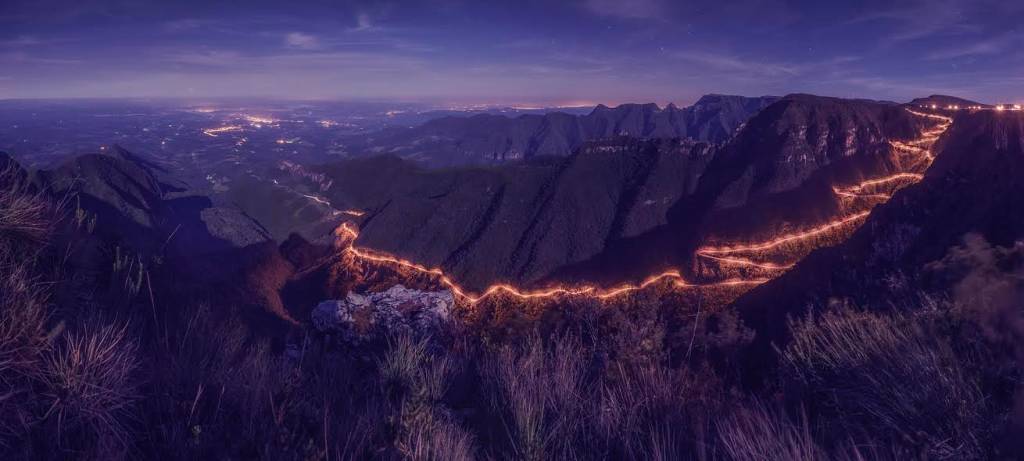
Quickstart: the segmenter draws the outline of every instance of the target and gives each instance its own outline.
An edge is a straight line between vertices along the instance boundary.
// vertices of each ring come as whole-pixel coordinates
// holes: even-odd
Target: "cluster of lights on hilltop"
[[[357,229],[345,221],[336,230],[339,250],[364,262],[389,265],[423,275],[434,277],[461,299],[473,304],[493,295],[501,294],[525,300],[566,296],[582,296],[599,299],[607,299],[644,289],[654,284],[665,283],[672,287],[684,289],[724,287],[749,287],[764,283],[772,277],[735,277],[716,282],[694,283],[686,280],[679,271],[672,270],[650,276],[635,284],[626,284],[611,288],[603,288],[588,284],[550,287],[545,289],[527,290],[508,284],[494,284],[475,295],[458,284],[440,268],[432,268],[385,253],[356,247],[355,242],[359,235]],[[871,213],[870,209],[847,215],[809,229],[777,236],[767,241],[702,247],[697,250],[695,255],[724,264],[768,271],[773,277],[792,267],[796,262],[781,263],[758,261],[750,254],[759,255],[796,243],[812,241],[860,222]],[[838,197],[849,199],[863,199],[888,200],[896,190],[884,193],[874,191],[877,187],[906,185],[919,181],[924,176],[917,173],[899,173],[889,176],[867,180],[851,186],[832,188]],[[952,123],[952,119],[946,116],[910,111],[916,115],[939,121],[937,128],[925,131],[920,138],[903,143],[892,142],[893,149],[906,152],[901,146],[913,147],[909,152],[919,154],[930,164],[933,157],[930,151],[931,146]],[[342,213],[358,217],[364,214],[358,210],[349,210]]]
[[[920,105],[920,107],[925,109],[940,110],[983,110],[1008,111],[1020,111],[1024,109],[1021,104],[998,104],[993,106],[973,105],[968,105],[962,106],[953,104],[944,106],[940,106],[936,104],[924,105]]]

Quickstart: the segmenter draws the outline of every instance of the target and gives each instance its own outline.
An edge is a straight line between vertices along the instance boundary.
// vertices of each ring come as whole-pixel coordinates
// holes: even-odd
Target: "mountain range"
[[[623,135],[612,127],[563,155],[533,155],[514,161],[441,168],[396,155],[364,156],[320,165],[284,158],[270,171],[250,171],[213,196],[198,194],[155,159],[114,146],[31,172],[0,153],[0,268],[5,356],[19,358],[1,372],[14,391],[0,402],[2,428],[38,428],[14,448],[30,458],[66,428],[64,440],[93,441],[94,414],[116,422],[155,458],[170,439],[179,457],[260,457],[252,448],[277,439],[274,454],[295,453],[366,424],[357,458],[400,457],[409,447],[412,424],[445,424],[496,453],[521,454],[503,439],[510,428],[520,435],[534,419],[506,426],[521,411],[559,414],[540,423],[583,447],[590,458],[629,459],[644,428],[684,427],[672,460],[711,446],[735,459],[873,459],[845,444],[883,448],[895,459],[1016,459],[1022,348],[1021,302],[1024,293],[1024,120],[1020,110],[991,110],[942,95],[903,104],[794,94],[777,99],[738,124],[734,134],[718,142],[666,128],[667,109],[595,109],[634,114],[619,121],[647,135]],[[813,452],[764,455],[762,441]],[[619,447],[592,435],[629,427]],[[755,446],[750,456],[736,456],[737,442]],[[650,429],[642,439],[678,436]],[[334,451],[349,454],[348,439]]]
[[[889,145],[889,139],[912,139],[934,123],[897,105],[792,94],[775,102],[752,117],[731,141],[719,144],[676,138],[648,139],[621,137],[588,142],[567,158],[537,159],[513,165],[430,171],[396,158],[374,158],[348,161],[310,168],[330,181],[322,193],[337,209],[361,209],[359,244],[444,269],[471,288],[479,289],[496,282],[535,283],[575,280],[616,284],[671,268],[682,268],[695,277],[705,276],[707,261],[695,261],[695,251],[701,242],[753,240],[826,221],[851,204],[832,192],[832,187],[903,172],[921,172],[927,165],[921,157],[900,152]]]
[[[618,136],[629,136],[643,138],[686,138],[713,143],[725,142],[752,115],[778,99],[770,96],[755,98],[712,94],[704,96],[691,106],[680,108],[672,104],[662,108],[655,104],[624,104],[611,108],[600,104],[588,115],[573,115],[560,112],[522,115],[512,118],[503,115],[483,114],[470,117],[442,117],[411,128],[393,127],[377,133],[352,138],[345,144],[349,155],[391,154],[430,166],[444,166],[501,162],[543,156],[567,156],[587,141]]]

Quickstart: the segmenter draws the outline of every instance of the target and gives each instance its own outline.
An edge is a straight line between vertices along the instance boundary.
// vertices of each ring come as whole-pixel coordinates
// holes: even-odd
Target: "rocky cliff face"
[[[360,227],[359,246],[380,250],[432,267],[440,267],[472,290],[497,282],[546,283],[554,280],[585,281],[608,285],[637,280],[668,269],[682,268],[690,278],[724,277],[719,273],[707,274],[707,261],[695,261],[695,253],[703,243],[754,242],[785,232],[817,226],[843,214],[851,204],[832,189],[889,174],[921,171],[928,164],[920,152],[912,155],[894,148],[890,140],[911,140],[935,126],[935,121],[888,103],[794,95],[779,100],[751,119],[730,142],[722,146],[684,140],[645,140],[621,138],[589,142],[566,160],[540,160],[499,167],[425,171],[394,159],[365,159],[325,167],[319,170],[334,182],[325,194],[332,203],[355,206],[367,212],[356,221]],[[656,108],[636,105],[618,126],[633,129],[649,125],[655,134],[663,125],[649,123]],[[835,243],[847,235],[837,233],[819,244]],[[793,262],[814,248],[812,244],[791,257]],[[858,201],[859,211],[868,210],[871,203]]]
[[[735,303],[746,324],[755,329],[758,335],[751,353],[770,351],[770,343],[781,344],[787,340],[785,322],[788,315],[804,315],[811,308],[826,308],[830,298],[848,299],[861,306],[885,308],[892,304],[920,305],[919,293],[947,296],[954,283],[941,261],[969,238],[997,247],[1013,248],[1024,236],[1024,176],[1024,118],[1021,114],[982,111],[974,113],[960,113],[938,146],[936,160],[920,182],[900,191],[888,202],[878,207],[861,227],[843,244],[814,252],[781,277],[753,290]],[[765,359],[762,353],[751,361]]]
[[[691,278],[702,279],[706,261],[695,261],[696,251],[703,245],[763,242],[783,233],[796,232],[826,223],[843,214],[850,204],[834,192],[833,188],[896,173],[922,170],[928,163],[921,154],[908,155],[895,149],[888,141],[914,139],[936,123],[932,120],[912,114],[902,107],[886,103],[828,98],[805,95],[790,95],[766,108],[749,120],[736,136],[720,149],[701,175],[693,192],[682,197],[666,211],[665,224],[637,237],[610,242],[602,253],[588,261],[560,269],[554,276],[581,280],[626,272],[631,280],[672,268],[683,268]],[[810,250],[804,247],[803,253],[787,259],[794,261]],[[609,279],[604,283],[618,283],[622,280]]]
[[[736,96],[706,95],[691,107],[679,108],[673,105],[661,108],[654,104],[625,104],[612,108],[601,105],[585,117],[556,112],[543,115],[525,115],[513,118],[497,115],[480,115],[472,117],[446,117],[430,121],[420,126],[406,129],[392,129],[366,137],[352,139],[348,149],[357,154],[391,154],[433,166],[497,162],[541,156],[567,156],[588,141],[620,136],[647,138],[681,138],[718,143],[728,140],[749,117],[779,98],[772,97],[751,98]]]
[[[358,219],[363,235],[357,244],[400,255],[430,266],[443,266],[469,287],[478,288],[495,281],[530,282],[546,275],[561,265],[585,260],[600,252],[609,241],[636,235],[665,223],[665,211],[683,195],[691,193],[705,165],[714,157],[715,146],[684,140],[642,140],[623,138],[587,144],[568,159],[549,162],[530,162],[498,168],[461,169],[448,171],[409,169],[394,163],[388,173],[382,160],[374,169],[363,165],[370,162],[343,163],[326,169],[335,181],[327,196],[336,203],[360,203],[366,206],[366,215]],[[377,192],[370,201],[361,187],[366,183]],[[379,190],[389,184],[393,186],[389,192]]]
[[[773,105],[749,121],[744,130],[729,144],[703,177],[694,202],[681,205],[679,211],[691,220],[699,209],[705,216],[705,234],[722,234],[729,237],[757,238],[757,233],[772,234],[790,224],[811,223],[834,215],[842,201],[832,193],[832,187],[901,172],[921,171],[928,165],[922,155],[907,155],[894,149],[888,141],[913,139],[934,125],[933,121],[913,114],[900,106],[869,101],[846,100],[805,95],[791,95]]]

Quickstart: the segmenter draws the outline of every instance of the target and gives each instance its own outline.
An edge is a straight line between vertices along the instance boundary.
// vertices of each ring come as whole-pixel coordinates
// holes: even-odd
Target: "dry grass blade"
[[[127,325],[116,326],[108,325],[99,326],[90,323],[80,330],[68,333],[54,351],[46,356],[44,380],[46,390],[44,396],[49,405],[48,417],[56,421],[59,436],[73,430],[79,437],[84,433],[92,436],[101,445],[126,444],[128,439],[128,428],[126,424],[132,415],[131,410],[138,397],[136,380],[134,375],[138,365],[136,346],[127,336]]]

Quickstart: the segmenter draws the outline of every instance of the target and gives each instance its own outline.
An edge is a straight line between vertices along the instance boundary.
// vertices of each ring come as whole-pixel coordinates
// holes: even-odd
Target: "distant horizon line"
[[[904,102],[873,98],[824,95],[799,91],[787,93],[781,96],[771,95],[750,96],[746,95],[714,92],[706,93],[688,103],[667,100],[639,102],[640,98],[621,101],[596,101],[576,100],[546,103],[532,102],[455,102],[439,100],[425,100],[407,99],[326,97],[322,98],[308,98],[260,95],[246,96],[69,96],[47,97],[16,97],[8,98],[0,97],[0,103],[21,102],[108,101],[133,101],[137,102],[158,101],[172,101],[201,106],[205,101],[210,103],[229,101],[235,102],[250,101],[259,101],[285,103],[345,103],[422,105],[437,110],[471,110],[496,109],[529,110],[594,108],[601,105],[612,107],[629,104],[656,104],[660,109],[672,105],[679,107],[690,107],[702,97],[716,95],[755,98],[771,97],[784,98],[788,96],[805,94],[815,96],[854,100],[861,99],[883,102],[908,103],[916,99],[935,97],[949,97],[970,100],[959,96],[939,94],[914,97]],[[993,103],[974,101],[986,105],[1013,103],[1023,99],[1009,99]]]

